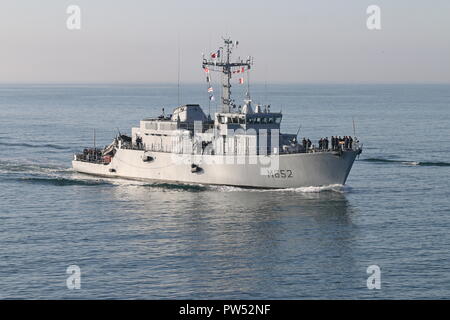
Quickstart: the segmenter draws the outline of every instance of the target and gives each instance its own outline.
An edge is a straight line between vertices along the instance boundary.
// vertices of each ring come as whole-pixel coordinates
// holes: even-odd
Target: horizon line
[[[450,82],[436,81],[427,81],[421,82],[417,81],[409,82],[398,81],[390,82],[374,82],[370,81],[352,82],[332,82],[334,81],[326,82],[289,82],[275,81],[271,82],[261,81],[254,81],[249,84],[252,85],[450,85]],[[99,81],[48,81],[36,82],[28,81],[6,82],[0,81],[0,85],[174,85],[178,85],[177,82],[164,82],[144,81],[107,81],[103,82]],[[180,86],[187,85],[203,85],[205,84],[202,82],[187,81],[180,84]],[[234,87],[238,86],[237,83]]]

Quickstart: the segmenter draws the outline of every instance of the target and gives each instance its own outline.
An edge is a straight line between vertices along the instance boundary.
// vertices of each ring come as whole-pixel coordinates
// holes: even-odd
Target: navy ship
[[[220,105],[220,111],[214,113],[213,117],[207,115],[199,104],[187,104],[176,107],[171,114],[166,114],[141,120],[139,126],[131,129],[131,135],[118,134],[111,144],[102,149],[88,148],[81,153],[75,154],[72,163],[73,169],[78,172],[99,176],[174,183],[226,185],[257,188],[293,188],[314,186],[343,185],[346,181],[355,159],[362,151],[362,146],[356,138],[350,136],[321,139],[319,145],[314,145],[308,140],[299,141],[298,133],[280,133],[280,126],[283,116],[281,112],[272,112],[269,105],[252,104],[249,89],[241,106],[236,103],[231,94],[231,79],[237,75],[241,84],[244,76],[254,66],[252,57],[232,61],[232,53],[239,43],[226,38],[222,47],[202,60],[202,67],[206,74],[210,96],[210,101],[214,99],[211,83],[211,72],[220,72],[222,79],[222,89]]]

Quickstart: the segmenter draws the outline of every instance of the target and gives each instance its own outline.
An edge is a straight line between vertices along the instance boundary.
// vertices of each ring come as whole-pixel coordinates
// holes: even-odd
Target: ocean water
[[[118,131],[127,132],[143,117],[159,115],[163,106],[168,113],[178,103],[201,103],[206,111],[215,109],[215,105],[208,106],[205,85],[182,85],[180,98],[174,85],[0,85],[0,298],[103,299],[357,299],[409,299],[450,298],[450,85],[261,85],[254,85],[253,92],[254,100],[272,104],[272,110],[283,110],[283,132],[295,132],[301,124],[301,135],[316,140],[324,136],[353,134],[352,118],[356,119],[356,134],[364,144],[364,151],[355,163],[346,185],[279,190],[258,190],[199,185],[155,184],[116,179],[100,179],[72,172],[70,168],[73,153],[93,144],[93,128],[96,128],[96,145],[107,145]],[[78,265],[81,270],[81,290],[69,290],[66,285],[68,265]],[[367,289],[367,268],[377,264],[381,270],[381,290]]]

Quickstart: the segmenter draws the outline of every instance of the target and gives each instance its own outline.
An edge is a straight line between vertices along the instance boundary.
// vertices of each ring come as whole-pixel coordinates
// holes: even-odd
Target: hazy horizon
[[[99,86],[108,85],[112,86],[129,85],[141,86],[150,85],[171,85],[176,86],[178,82],[156,82],[158,81],[150,82],[151,81],[135,82],[131,81],[125,82],[87,82],[89,81],[71,82],[58,81],[50,82],[6,82],[0,81],[0,85],[7,86],[9,85],[14,86],[47,86],[55,85],[64,86],[72,86],[95,85]],[[339,85],[345,86],[358,85],[364,86],[365,85],[379,86],[388,85],[444,85],[442,86],[450,85],[450,82],[324,82],[279,82],[273,81],[269,82],[255,81],[250,84],[259,86],[270,85],[306,85],[304,86],[313,85],[322,85],[326,86]],[[204,85],[204,82],[197,81],[192,81],[190,82],[181,82],[179,86],[188,85]],[[237,87],[239,84],[232,84],[232,87]]]
[[[254,0],[244,1],[231,0],[221,4],[203,0],[183,1],[154,1],[134,0],[126,2],[99,0],[94,2],[86,0],[46,0],[35,2],[4,0],[0,6],[0,84],[177,84],[180,69],[180,84],[204,84],[204,73],[201,67],[201,54],[215,51],[221,44],[221,37],[227,35],[241,42],[235,56],[254,56],[254,65],[251,74],[251,84],[391,84],[450,84],[450,19],[450,1],[439,0],[429,3],[417,0],[379,1],[353,0],[340,3],[324,0],[315,2],[282,0],[277,2],[263,3]],[[67,15],[66,10],[69,5],[78,5],[81,9],[81,30],[68,30],[66,26]],[[381,30],[367,30],[367,7],[374,4],[381,8]],[[178,49],[180,53],[180,68],[178,68]],[[219,76],[213,74],[213,80],[217,81]]]

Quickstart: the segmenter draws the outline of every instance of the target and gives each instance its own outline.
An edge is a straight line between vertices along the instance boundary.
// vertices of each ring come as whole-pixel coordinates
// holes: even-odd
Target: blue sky
[[[219,47],[221,35],[228,35],[241,42],[237,55],[253,55],[256,61],[251,77],[255,81],[305,83],[417,83],[450,82],[450,0],[421,1],[413,0],[380,1],[351,0],[343,1],[328,0],[306,1],[293,0],[263,1],[220,1],[130,0],[124,1],[108,0],[42,0],[38,1],[18,0],[2,0],[0,6],[0,82],[177,82],[178,45],[181,52],[181,81],[186,82],[202,82],[204,76],[200,67],[202,52],[208,52]],[[366,9],[371,3],[381,7],[381,30],[371,31],[366,28]],[[66,27],[66,7],[77,4],[81,9],[81,30],[69,31]]]

